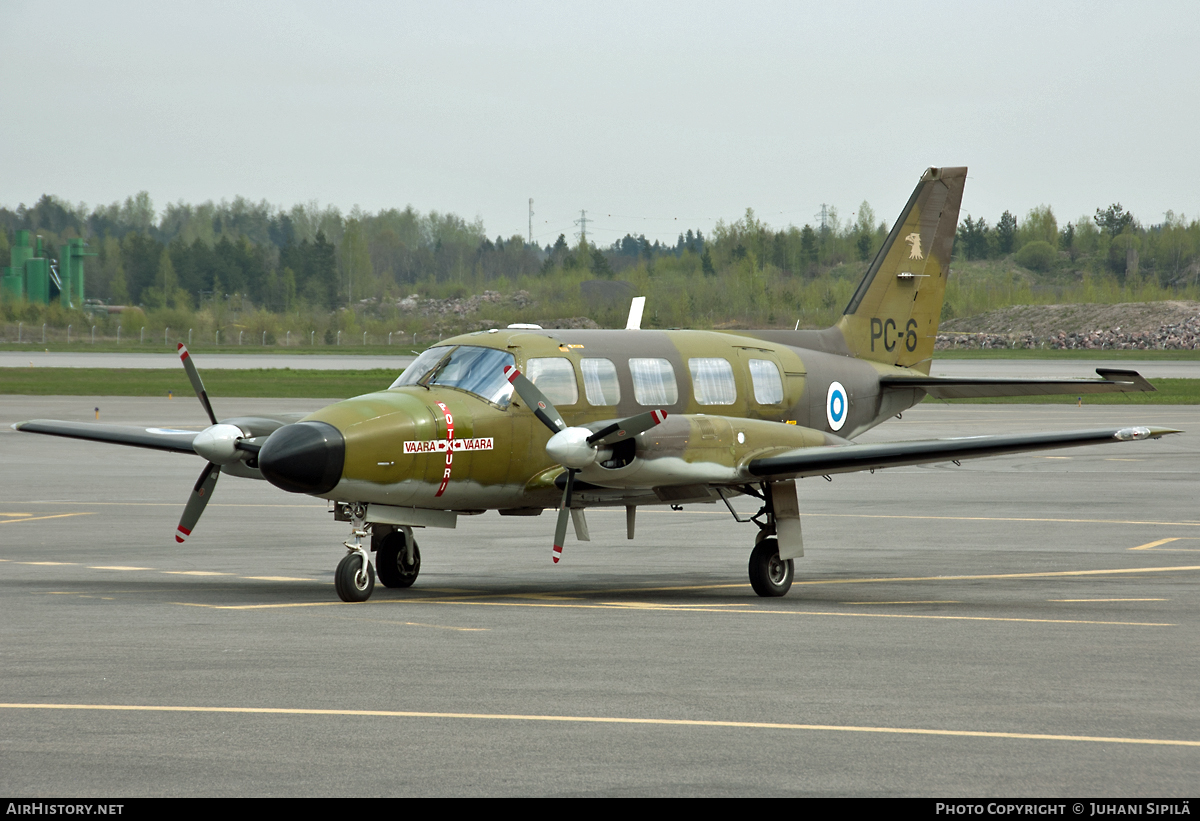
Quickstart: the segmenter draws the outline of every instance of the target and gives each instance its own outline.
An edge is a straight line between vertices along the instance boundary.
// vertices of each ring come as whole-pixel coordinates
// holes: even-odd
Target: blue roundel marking
[[[840,383],[836,381],[830,384],[827,399],[827,420],[831,429],[837,431],[842,428],[846,420],[848,405],[848,401],[845,389]]]

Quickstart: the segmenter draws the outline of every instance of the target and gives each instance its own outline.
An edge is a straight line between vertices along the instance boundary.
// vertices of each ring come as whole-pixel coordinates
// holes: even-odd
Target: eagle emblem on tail
[[[910,244],[910,259],[923,259],[920,234],[916,232],[912,232],[903,239]]]

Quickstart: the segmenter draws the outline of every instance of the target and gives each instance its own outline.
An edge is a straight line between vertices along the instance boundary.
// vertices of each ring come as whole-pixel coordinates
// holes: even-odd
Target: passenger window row
[[[672,406],[679,401],[679,391],[674,368],[668,360],[660,358],[630,358],[628,363],[635,399],[639,405],[650,407]],[[696,403],[707,406],[733,405],[737,399],[737,389],[732,364],[723,357],[689,358],[688,363]],[[578,384],[572,362],[564,357],[529,358],[525,374],[556,405],[574,405],[579,401]],[[586,399],[591,406],[611,406],[620,403],[621,393],[615,364],[607,358],[585,357],[580,362]],[[782,378],[777,365],[771,360],[749,359],[749,368],[755,403],[763,405],[780,405],[784,398]]]

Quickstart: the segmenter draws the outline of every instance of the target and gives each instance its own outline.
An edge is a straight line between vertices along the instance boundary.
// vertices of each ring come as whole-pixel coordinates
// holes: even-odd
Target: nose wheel
[[[347,553],[339,563],[335,572],[335,590],[342,601],[350,603],[364,602],[371,596],[375,581],[375,573],[368,558],[356,551]]]

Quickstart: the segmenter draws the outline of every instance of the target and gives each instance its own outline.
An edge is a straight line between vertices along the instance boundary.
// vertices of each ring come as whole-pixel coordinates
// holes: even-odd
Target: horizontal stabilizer
[[[43,434],[189,454],[195,453],[192,444],[199,432],[165,428],[106,425],[52,420],[33,420],[14,424],[12,428],[17,431]]]
[[[1096,372],[1102,379],[1041,379],[932,377],[921,374],[905,375],[886,375],[879,378],[882,389],[922,389],[931,397],[945,399],[1073,394],[1077,395],[1098,393],[1155,391],[1154,387],[1136,371],[1098,368]]]
[[[1144,439],[1156,439],[1180,430],[1154,427],[1127,427],[1063,432],[966,437],[889,443],[802,448],[785,454],[751,460],[746,467],[755,476],[773,479],[825,475],[900,466],[956,461],[1017,453]]]

